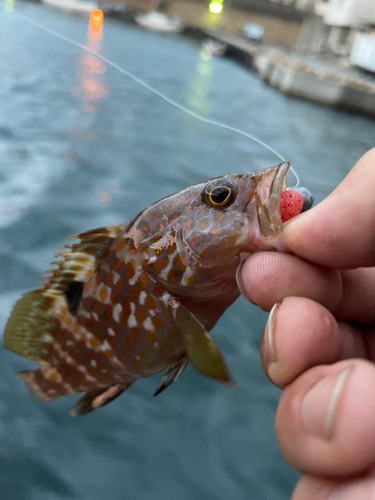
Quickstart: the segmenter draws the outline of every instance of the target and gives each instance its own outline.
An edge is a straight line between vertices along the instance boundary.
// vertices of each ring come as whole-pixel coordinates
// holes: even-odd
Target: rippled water
[[[14,301],[24,291],[36,286],[65,237],[92,228],[124,221],[155,200],[186,186],[227,172],[251,170],[277,164],[277,158],[252,141],[198,121],[183,114],[91,56],[16,17],[13,13],[0,8],[0,317],[1,328]],[[289,498],[297,476],[282,459],[275,440],[273,420],[279,393],[264,377],[259,360],[259,342],[266,315],[240,298],[215,327],[215,336],[238,383],[230,390],[202,378],[189,368],[178,383],[157,398],[151,398],[159,377],[139,381],[115,402],[85,418],[71,419],[67,412],[77,398],[71,397],[46,406],[35,400],[12,372],[28,367],[28,362],[0,349],[0,498],[15,500],[79,499],[190,500],[258,499],[281,500]],[[256,77],[230,60],[205,59],[196,43],[182,37],[158,35],[106,19],[102,41],[88,38],[87,20],[34,4],[15,3],[15,9],[79,42],[90,45],[180,103],[203,115],[254,133],[291,160],[303,183],[321,200],[333,189],[374,141],[374,121],[286,97],[261,83]]]

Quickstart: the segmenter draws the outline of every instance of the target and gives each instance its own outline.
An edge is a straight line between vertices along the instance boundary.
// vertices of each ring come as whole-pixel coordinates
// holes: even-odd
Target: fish
[[[63,396],[74,394],[84,394],[70,411],[71,416],[84,415],[114,400],[137,380],[164,372],[154,395],[159,394],[179,378],[189,363],[202,375],[228,386],[234,385],[234,381],[221,351],[209,333],[225,311],[240,295],[236,280],[236,271],[244,258],[254,252],[269,250],[283,251],[280,239],[283,229],[280,200],[285,190],[289,162],[283,162],[277,166],[255,172],[225,175],[187,188],[152,204],[127,223],[90,230],[69,238],[53,263],[57,268],[48,271],[40,287],[23,295],[15,304],[5,327],[4,348],[39,364],[39,368],[21,371],[17,373],[33,395],[43,402],[51,402]],[[298,210],[288,210],[283,220],[296,215]]]

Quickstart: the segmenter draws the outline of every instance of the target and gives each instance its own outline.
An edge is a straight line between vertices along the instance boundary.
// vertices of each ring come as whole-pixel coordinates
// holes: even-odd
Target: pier
[[[375,79],[371,76],[360,72],[352,67],[344,68],[334,62],[288,52],[282,49],[251,42],[244,39],[209,30],[204,30],[205,35],[227,45],[227,56],[235,59],[250,70],[255,72],[263,81],[282,92],[289,95],[310,100],[322,104],[337,107],[375,117]]]

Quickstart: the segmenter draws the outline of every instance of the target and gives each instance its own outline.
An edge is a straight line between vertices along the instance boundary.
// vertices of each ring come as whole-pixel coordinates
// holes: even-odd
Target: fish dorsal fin
[[[49,281],[41,284],[42,288],[24,294],[14,306],[5,328],[4,335],[4,345],[7,349],[31,360],[41,362],[47,360],[52,347],[55,342],[55,336],[60,326],[59,316],[57,312],[62,296],[66,298],[70,312],[74,312],[83,289],[82,285],[94,270],[98,259],[104,254],[111,242],[115,240],[126,226],[122,225],[119,226],[110,226],[85,232],[76,236],[72,236],[67,240],[78,239],[81,242],[63,246],[71,251],[55,255],[64,259],[52,263],[57,265],[59,269],[48,271],[51,275],[43,277]]]
[[[61,247],[69,251],[56,254],[55,256],[63,259],[50,263],[58,266],[58,269],[50,270],[46,271],[51,274],[42,277],[48,281],[40,283],[44,291],[50,294],[66,292],[70,284],[74,282],[86,282],[88,278],[92,273],[96,266],[97,262],[106,251],[111,243],[119,236],[126,226],[126,224],[109,226],[87,231],[77,235],[68,237],[66,241],[80,239],[79,243],[68,244]]]

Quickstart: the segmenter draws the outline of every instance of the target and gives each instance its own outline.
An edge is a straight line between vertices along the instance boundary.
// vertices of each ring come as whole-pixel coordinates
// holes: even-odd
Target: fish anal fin
[[[152,396],[156,396],[158,395],[170,386],[173,382],[177,381],[187,366],[189,362],[189,357],[185,356],[179,360],[168,368],[165,373],[161,379],[155,392]]]
[[[46,379],[40,369],[35,370],[25,370],[16,373],[23,381],[30,392],[42,402],[51,402],[61,397],[69,394],[72,392],[69,387],[57,381]]]
[[[189,310],[180,304],[176,303],[174,307],[172,305],[175,324],[179,327],[183,335],[188,358],[195,369],[206,377],[214,379],[230,386],[234,385],[234,380],[228,369],[224,358],[217,345],[201,323],[197,319]]]
[[[4,334],[4,347],[10,351],[33,361],[41,362],[47,359],[52,348],[55,342],[54,333],[59,327],[59,321],[51,313],[51,309],[55,301],[54,297],[43,294],[41,290],[36,290],[24,294],[15,304],[5,327]]]
[[[82,398],[74,405],[70,411],[70,415],[74,417],[80,415],[84,415],[91,412],[100,407],[104,406],[112,401],[122,394],[132,383],[132,382],[128,383],[119,383],[109,387],[97,389],[88,392],[84,394]]]

